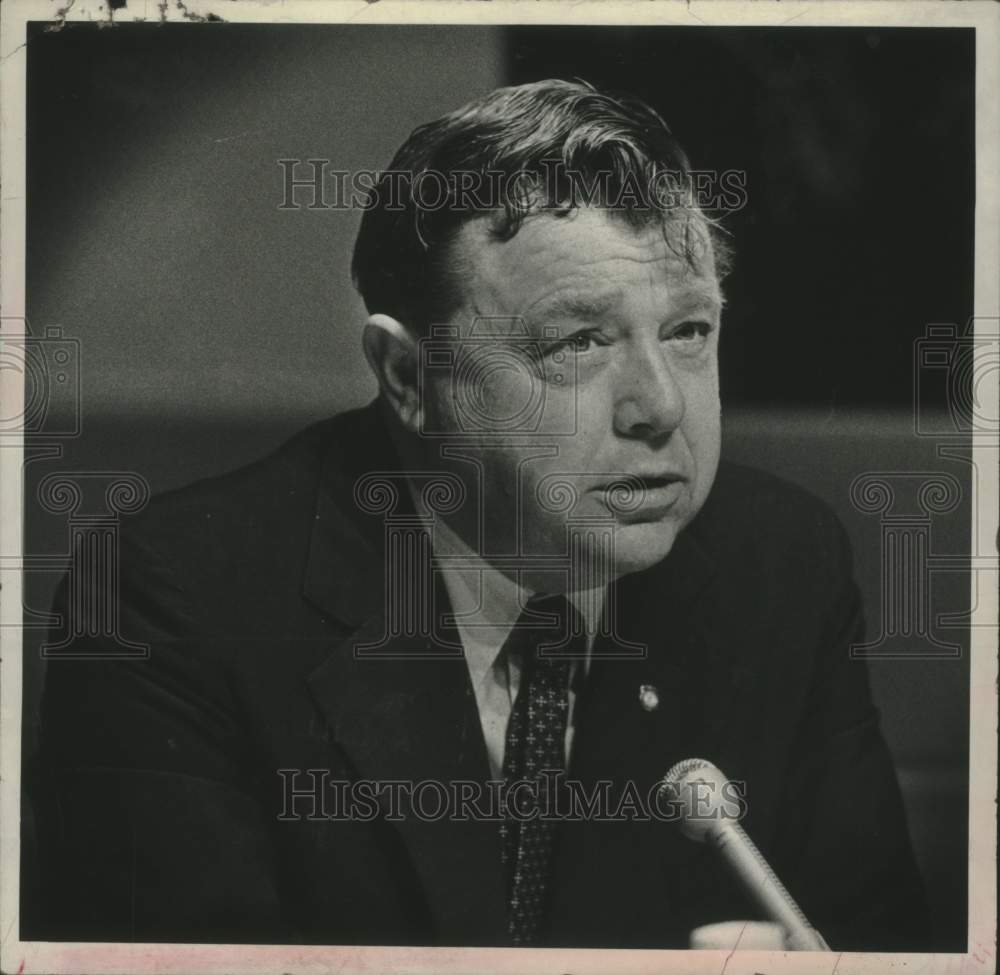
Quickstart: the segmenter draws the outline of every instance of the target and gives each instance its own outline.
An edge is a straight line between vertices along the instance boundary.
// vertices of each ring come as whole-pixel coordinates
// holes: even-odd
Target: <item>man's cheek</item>
[[[455,406],[456,401],[451,380],[435,379],[424,379],[422,402],[423,411],[422,432],[442,433],[460,429],[457,420]]]
[[[601,398],[594,385],[579,380],[571,368],[563,367],[563,371],[550,375],[540,384],[540,422],[537,428],[539,433],[555,437],[557,442],[583,437],[599,423],[601,412],[599,408]]]
[[[478,409],[480,424],[488,430],[516,432],[530,432],[533,428],[541,400],[538,384],[524,369],[505,362],[496,362],[484,373],[480,381],[466,385],[466,399]]]
[[[713,380],[707,376],[703,381],[689,386],[685,391],[685,416],[682,424],[692,449],[698,446],[714,449],[714,443],[719,440],[721,423],[721,405],[717,377]]]

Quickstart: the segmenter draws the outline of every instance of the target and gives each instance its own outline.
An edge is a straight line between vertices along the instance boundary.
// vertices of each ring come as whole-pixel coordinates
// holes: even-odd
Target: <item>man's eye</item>
[[[687,321],[682,323],[666,337],[683,342],[693,342],[705,338],[712,329],[711,323],[699,321]]]
[[[597,344],[593,334],[583,332],[572,335],[550,347],[548,351],[549,355],[560,353],[571,353],[575,355],[584,354],[591,351]]]

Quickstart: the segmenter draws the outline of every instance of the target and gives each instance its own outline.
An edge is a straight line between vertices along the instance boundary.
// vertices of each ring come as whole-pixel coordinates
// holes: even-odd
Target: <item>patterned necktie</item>
[[[536,782],[539,809],[546,809],[545,785],[548,780],[540,775],[543,770],[564,771],[570,665],[587,647],[581,616],[562,595],[530,601],[528,610],[522,614],[503,649],[510,655],[520,654],[521,672],[519,691],[508,723],[503,766],[504,781],[526,780]],[[508,931],[513,945],[529,945],[535,943],[546,913],[549,872],[555,823],[538,817],[522,820],[508,813],[501,827],[503,859],[507,875],[508,905]],[[557,622],[538,622],[537,613],[555,614]],[[526,802],[518,800],[522,814],[528,807]]]

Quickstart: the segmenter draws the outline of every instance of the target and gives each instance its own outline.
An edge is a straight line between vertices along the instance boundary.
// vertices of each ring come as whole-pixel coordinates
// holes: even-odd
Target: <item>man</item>
[[[129,940],[638,947],[688,947],[711,922],[754,920],[753,909],[710,852],[638,804],[678,760],[708,758],[742,786],[744,825],[833,949],[917,949],[927,924],[897,786],[862,664],[848,654],[862,627],[846,536],[829,509],[802,491],[760,473],[720,464],[717,358],[726,254],[718,229],[691,198],[686,160],[661,119],[642,103],[556,80],[498,91],[414,131],[372,193],[357,241],[353,273],[370,312],[362,341],[380,389],[376,403],[312,427],[254,466],[161,497],[125,527],[120,554],[122,636],[149,645],[148,659],[52,661],[42,714],[45,784],[38,801],[54,938]],[[540,817],[570,789],[571,814]],[[761,928],[766,946],[782,947],[783,932]]]

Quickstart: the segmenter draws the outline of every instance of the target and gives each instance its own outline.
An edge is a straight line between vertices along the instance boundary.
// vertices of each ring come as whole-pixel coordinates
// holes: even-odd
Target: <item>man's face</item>
[[[721,296],[709,249],[698,272],[668,246],[659,225],[637,231],[598,208],[582,208],[560,218],[542,214],[527,219],[512,239],[502,242],[490,237],[486,219],[464,225],[454,245],[462,268],[461,306],[449,323],[458,338],[425,340],[452,347],[451,369],[423,368],[424,429],[438,435],[423,437],[429,467],[454,471],[467,483],[472,501],[448,519],[469,546],[513,575],[512,566],[522,567],[521,581],[532,588],[557,589],[553,574],[539,569],[543,559],[568,555],[567,526],[589,524],[598,530],[581,534],[583,558],[596,557],[600,537],[614,537],[610,566],[597,570],[603,581],[652,566],[668,554],[678,533],[702,507],[716,473],[721,442],[717,357]],[[613,486],[623,480],[640,488],[631,501]]]

